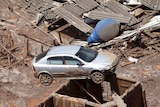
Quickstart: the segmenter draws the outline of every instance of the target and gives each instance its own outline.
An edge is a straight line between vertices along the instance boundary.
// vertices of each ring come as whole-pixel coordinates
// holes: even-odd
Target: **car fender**
[[[49,76],[53,76],[47,71],[40,71],[38,74],[38,79],[40,75],[41,74],[45,73],[51,75]]]
[[[103,72],[106,70],[99,68],[93,68],[90,73],[91,74],[96,71],[104,73]]]
[[[92,66],[92,71],[101,71],[105,70],[105,67],[102,65],[92,64],[89,66]]]

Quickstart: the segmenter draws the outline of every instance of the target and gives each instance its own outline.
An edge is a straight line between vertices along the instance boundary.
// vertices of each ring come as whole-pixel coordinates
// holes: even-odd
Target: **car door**
[[[52,74],[54,74],[54,76],[64,76],[65,75],[65,71],[66,71],[64,67],[63,68],[64,64],[63,60],[61,56],[53,56],[55,57],[51,57],[47,58],[47,66],[46,70]]]
[[[85,76],[89,74],[88,70],[84,68],[86,67],[83,67],[84,65],[81,61],[73,57],[69,56],[63,56],[64,64],[65,70],[66,68],[66,75],[69,76]]]

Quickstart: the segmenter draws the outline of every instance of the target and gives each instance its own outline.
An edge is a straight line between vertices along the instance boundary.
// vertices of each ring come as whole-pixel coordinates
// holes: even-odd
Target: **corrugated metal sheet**
[[[127,17],[121,14],[112,13],[101,11],[99,11],[95,10],[97,11],[92,11],[87,14],[87,18],[88,17],[92,19],[96,19],[100,20],[104,18],[111,18],[119,22],[124,23],[129,23],[131,19],[131,17]]]
[[[26,7],[27,11],[32,11],[33,12],[34,10],[35,13],[38,12],[36,13],[41,12],[42,13],[44,11],[48,8],[51,8],[49,7],[53,5],[51,4],[50,3],[49,5],[48,0],[45,2],[41,0],[37,1],[39,0],[34,0],[30,1],[27,1],[29,2],[23,1],[23,4],[25,4],[25,9]]]
[[[2,8],[6,7],[6,4],[3,3],[3,1],[0,1],[0,7]]]
[[[73,14],[77,16],[83,15],[81,14],[85,12],[82,8],[78,7],[75,3],[71,3],[69,4],[68,4],[62,7],[67,10]]]
[[[129,24],[131,25],[136,23],[139,22],[138,19],[137,19],[132,15],[129,13],[128,14],[128,9],[123,6],[125,5],[123,5],[118,2],[114,0],[107,0],[103,2],[103,5],[110,9],[111,10],[116,13],[125,15],[127,17],[131,17],[130,23]]]
[[[14,3],[10,0],[1,0],[0,3],[1,8],[9,7],[13,5]]]
[[[140,0],[142,4],[143,4],[148,7],[155,10],[160,10],[160,0]]]
[[[112,11],[108,8],[102,7],[100,4],[95,10],[99,11],[103,11],[111,13],[115,13]]]
[[[75,3],[83,9],[86,11],[84,12],[89,12],[87,11],[91,10],[99,5],[98,3],[93,0],[76,0]]]
[[[23,8],[27,6],[29,4],[24,0],[16,0],[18,6],[23,7]]]
[[[61,7],[59,9],[58,7],[55,11],[55,12],[65,19],[65,20],[80,30],[85,33],[91,32],[93,28],[85,23],[84,22],[80,17],[78,17],[70,12],[71,11],[64,9],[66,8]]]

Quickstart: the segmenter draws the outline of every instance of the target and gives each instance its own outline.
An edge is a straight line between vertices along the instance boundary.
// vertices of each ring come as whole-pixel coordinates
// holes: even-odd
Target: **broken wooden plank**
[[[53,34],[52,36],[43,30],[39,27],[32,23],[27,19],[19,13],[17,11],[13,11],[15,14],[19,16],[26,21],[32,25],[43,33],[47,36],[51,38],[52,40],[53,38],[53,41],[57,39],[55,38]],[[60,42],[59,44],[61,44]]]
[[[14,58],[18,60],[19,60],[16,56],[11,53],[5,46],[2,46],[4,45],[0,43],[0,46],[8,53]]]
[[[95,101],[99,104],[101,104],[97,99],[84,88],[78,83],[79,82],[73,81],[86,93]]]
[[[45,20],[56,20],[58,16],[58,14],[51,10],[49,10],[47,16],[46,14]]]
[[[4,0],[3,0],[1,1],[0,2],[0,6],[1,8],[5,8],[9,6],[5,3],[4,4]]]
[[[23,62],[24,64],[25,56],[23,59],[19,60],[14,63],[12,61],[12,65],[11,63],[10,66],[7,67],[8,69],[18,64]]]
[[[71,4],[67,4],[62,7],[76,16],[80,17],[82,14],[82,13],[86,12],[81,8],[79,7],[74,3],[69,3]]]
[[[159,52],[160,52],[160,47],[154,46],[151,47],[153,48]]]
[[[155,38],[153,39],[152,39],[146,43],[148,44],[146,45],[151,45],[158,44],[160,41],[159,39]]]
[[[80,17],[78,17],[70,12],[70,11],[67,10],[62,7],[60,7],[56,9],[55,12],[61,16],[62,18],[63,16],[63,20],[64,19],[71,24],[80,30],[85,33],[91,32],[93,28],[85,23],[84,22]]]
[[[7,55],[8,59],[8,66],[10,66],[11,65],[10,56],[9,54]]]
[[[99,11],[103,11],[111,13],[115,13],[108,8],[106,8],[101,5],[100,5],[95,9],[93,9]]]
[[[130,14],[126,8],[123,7],[125,6],[120,3],[114,0],[105,0],[103,3],[103,5],[111,10],[116,13],[122,14],[127,17],[131,17],[131,19],[129,25],[131,25],[135,24],[139,22],[138,19],[137,19],[132,15]]]
[[[135,63],[133,62],[125,61],[121,61],[120,64],[121,68],[122,67]]]
[[[5,6],[3,7],[9,7],[13,5],[13,3],[9,0],[5,1],[7,0],[4,0],[0,2]]]
[[[13,47],[7,50],[10,52],[13,53],[13,51],[15,51],[18,47],[19,46],[14,46],[16,47]],[[8,52],[4,50],[2,51],[1,49],[1,53],[4,55],[7,55]]]
[[[51,47],[53,46],[50,44],[45,43],[41,40],[37,38],[27,36],[26,34],[18,33],[20,36],[23,36],[27,38],[37,42],[46,46]]]
[[[145,6],[150,8],[154,10],[160,10],[160,0],[140,0],[143,5],[145,5]]]
[[[150,32],[151,31],[146,31],[148,32],[142,32],[144,35],[152,38],[158,37],[159,36],[155,34]]]
[[[111,13],[103,11],[99,11],[95,10],[88,13],[85,13],[84,16],[92,19],[100,20],[104,18],[111,18],[119,22],[124,23],[129,23],[131,19],[131,17],[127,17],[121,14]]]
[[[96,1],[92,0],[76,0],[75,3],[80,7],[86,11],[84,12],[87,12],[95,8],[99,5]]]
[[[63,30],[72,25],[69,23],[67,24],[66,24],[62,26],[55,30],[57,31],[58,31],[58,32]]]
[[[116,37],[113,39],[107,42],[102,44],[99,46],[97,47],[103,47],[111,45],[117,43],[121,40],[123,41],[125,38],[131,37],[140,33],[143,31],[150,31],[150,29],[152,29],[156,27],[156,28],[160,28],[160,16],[159,15],[154,17],[150,20],[150,22],[145,24],[139,28],[136,29],[131,31],[126,31],[122,34],[120,36]]]
[[[112,45],[113,44],[118,43],[120,40],[121,42],[125,40],[123,39],[133,36],[135,34],[137,34],[135,33],[139,31],[137,29],[135,30],[129,31],[125,31],[124,33],[117,37],[116,37],[113,39],[105,43],[103,43],[97,47],[101,48]]]

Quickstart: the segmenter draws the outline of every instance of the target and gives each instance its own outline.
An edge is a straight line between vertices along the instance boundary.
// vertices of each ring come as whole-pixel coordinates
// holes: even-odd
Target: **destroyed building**
[[[139,2],[132,3],[130,2],[125,2],[122,0],[57,0],[10,0],[4,1],[0,1],[1,12],[0,19],[0,30],[1,34],[0,35],[1,39],[0,44],[0,57],[2,61],[0,62],[1,68],[10,69],[19,66],[29,66],[31,58],[39,53],[44,51],[53,46],[60,45],[72,44],[76,44],[85,46],[99,50],[108,50],[118,55],[120,59],[119,66],[124,67],[133,64],[139,63],[140,58],[157,53],[155,56],[159,54],[160,50],[160,35],[159,31],[160,25],[160,0],[134,0]],[[121,30],[118,36],[108,41],[101,43],[87,45],[87,38],[94,28],[97,22],[104,18],[111,18],[121,23]],[[159,56],[156,61],[159,65]]]

